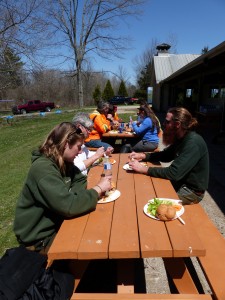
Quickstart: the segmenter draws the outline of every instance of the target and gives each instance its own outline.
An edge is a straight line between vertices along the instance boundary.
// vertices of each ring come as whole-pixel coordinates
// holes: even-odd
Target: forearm
[[[85,165],[86,169],[92,165],[95,161],[101,157],[101,155],[100,157],[97,153],[92,156],[83,161],[84,165]]]

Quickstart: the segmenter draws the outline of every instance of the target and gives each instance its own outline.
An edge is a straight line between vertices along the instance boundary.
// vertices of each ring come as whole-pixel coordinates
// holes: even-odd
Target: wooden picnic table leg
[[[69,264],[69,268],[70,272],[74,275],[75,281],[74,287],[74,291],[75,293],[76,289],[78,286],[82,277],[88,266],[90,261],[88,260],[70,260]]]
[[[134,260],[132,259],[119,259],[117,262],[117,293],[134,293],[134,282],[135,278],[134,273],[135,266],[134,265]]]
[[[163,258],[165,266],[165,267],[167,271],[171,277],[179,293],[184,294],[199,294],[199,293],[191,276],[187,267],[184,262],[183,258]]]

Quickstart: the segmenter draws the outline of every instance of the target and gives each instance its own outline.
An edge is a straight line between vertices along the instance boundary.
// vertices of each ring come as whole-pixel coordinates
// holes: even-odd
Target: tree
[[[150,84],[153,74],[152,75],[153,67],[154,57],[157,53],[157,48],[156,50],[157,45],[161,44],[156,38],[151,41],[150,45],[146,47],[145,51],[138,57],[136,57],[134,62],[135,64],[135,69],[137,76],[137,81],[139,88],[135,93],[135,97],[147,99],[147,89],[150,85]],[[168,40],[168,44],[172,45],[170,49],[174,53],[176,53],[176,44],[177,44],[175,35],[171,35],[166,39]]]
[[[103,100],[107,101],[113,97],[114,95],[114,93],[110,80],[108,80],[104,89],[102,96]]]
[[[21,84],[20,74],[23,64],[18,56],[14,54],[14,51],[8,47],[6,47],[0,54],[0,83],[1,81],[0,90],[2,91],[8,88],[15,88]]]
[[[201,54],[204,54],[208,52],[209,51],[209,47],[207,46],[206,46],[201,50]]]
[[[93,98],[97,104],[101,99],[101,92],[99,84],[98,84],[95,89],[93,93]]]
[[[128,96],[127,90],[125,84],[123,80],[122,80],[119,87],[118,94],[118,95],[126,97]]]
[[[104,58],[108,59],[113,56],[116,57],[121,57],[121,53],[128,47],[128,38],[116,35],[116,26],[122,21],[133,15],[136,16],[141,12],[137,9],[146,0],[134,0],[130,1],[126,0],[85,0],[81,1],[73,0],[46,0],[46,6],[48,3],[48,14],[47,19],[50,24],[55,30],[58,46],[62,45],[68,47],[68,52],[64,55],[65,59],[71,59],[74,66],[74,75],[76,79],[78,88],[78,98],[80,107],[84,106],[83,95],[83,89],[82,74],[85,69],[86,63],[90,60],[90,56],[95,54]]]
[[[1,69],[1,76],[9,78],[9,71],[11,74],[11,79],[13,71],[15,76],[15,66],[19,67],[19,61],[15,62],[14,60],[17,58],[24,61],[25,56],[27,61],[29,60],[35,63],[34,55],[37,49],[42,45],[41,41],[43,38],[43,32],[45,32],[43,29],[44,24],[37,15],[37,9],[39,9],[39,2],[43,0],[0,0],[0,9],[1,13],[0,18],[0,51],[1,63],[5,64],[8,59],[8,68],[10,65],[11,69],[10,71],[7,67],[7,74],[5,68]],[[10,86],[8,81],[0,81],[0,89],[4,89]]]

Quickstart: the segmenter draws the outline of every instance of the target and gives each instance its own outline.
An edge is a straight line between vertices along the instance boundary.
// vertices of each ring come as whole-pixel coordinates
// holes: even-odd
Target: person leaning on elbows
[[[80,128],[69,122],[63,122],[55,127],[49,134],[41,146],[32,153],[32,163],[17,203],[16,207],[14,225],[14,231],[19,244],[24,246],[29,250],[31,250],[46,254],[49,247],[53,239],[60,227],[63,221],[68,218],[76,217],[82,214],[87,213],[95,209],[98,200],[104,192],[111,188],[111,177],[101,177],[97,185],[87,190],[87,179],[74,164],[74,159],[81,151],[81,147],[84,141],[84,136]]]

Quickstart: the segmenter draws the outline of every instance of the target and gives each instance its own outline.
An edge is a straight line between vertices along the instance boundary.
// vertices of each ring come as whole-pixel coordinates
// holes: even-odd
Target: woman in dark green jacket
[[[84,138],[80,128],[76,128],[71,122],[63,122],[52,130],[42,145],[37,150],[32,153],[32,164],[17,203],[15,215],[14,230],[16,236],[19,243],[31,250],[45,252],[53,239],[64,219],[75,217],[95,209],[99,197],[103,193],[111,188],[111,177],[102,177],[97,185],[90,189],[86,189],[87,185],[86,176],[83,176],[79,169],[73,163],[75,157],[80,153]]]

